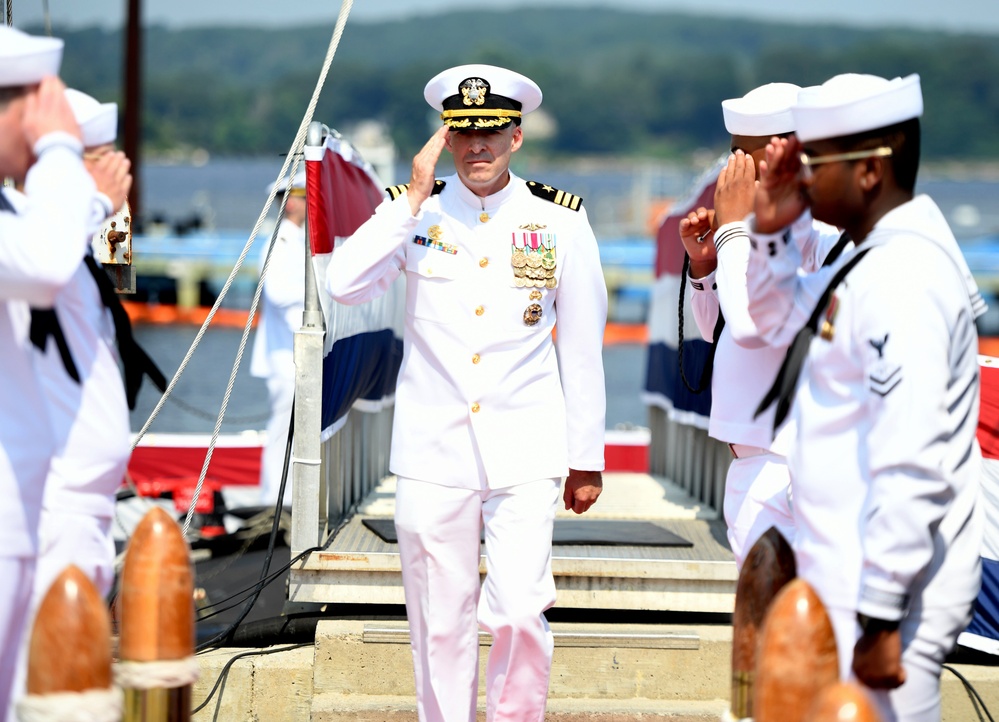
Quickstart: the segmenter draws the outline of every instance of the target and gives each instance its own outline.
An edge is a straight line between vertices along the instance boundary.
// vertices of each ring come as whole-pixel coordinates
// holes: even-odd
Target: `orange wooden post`
[[[18,716],[22,719],[66,719],[69,712],[79,719],[82,711],[86,711],[90,720],[120,719],[122,705],[121,694],[112,683],[112,648],[109,613],[95,586],[77,566],[71,564],[54,580],[39,606],[28,645],[27,696],[18,702]]]
[[[753,546],[746,557],[738,579],[733,619],[731,716],[736,719],[753,718],[753,692],[759,637],[767,611],[778,592],[797,575],[793,552],[788,543],[776,528],[771,527]]]
[[[197,677],[197,664],[194,658],[194,626],[193,577],[188,548],[178,524],[161,508],[153,508],[136,527],[126,552],[122,574],[120,600],[121,605],[119,682],[124,690],[125,722],[185,722],[191,718],[191,686]]]
[[[834,630],[824,606],[811,586],[800,578],[791,581],[777,594],[764,621],[758,653],[753,706],[755,722],[804,722],[819,693],[825,688],[836,683],[839,677],[838,657]]]
[[[820,694],[807,718],[808,722],[881,722],[882,718],[865,688],[854,682],[838,682],[823,690]]]

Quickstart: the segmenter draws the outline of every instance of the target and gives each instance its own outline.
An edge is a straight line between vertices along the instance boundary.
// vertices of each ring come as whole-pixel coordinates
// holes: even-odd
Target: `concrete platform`
[[[405,624],[334,620],[320,622],[315,645],[281,651],[280,647],[259,650],[223,649],[200,655],[202,675],[192,694],[196,705],[204,701],[226,663],[238,655],[248,655],[234,662],[221,689],[205,708],[194,716],[194,720],[266,720],[270,722],[334,721],[373,722],[416,722],[411,660]],[[728,706],[731,630],[725,625],[598,625],[553,623],[556,645],[546,719],[552,721],[629,722],[633,720],[687,722],[719,719]],[[945,669],[942,679],[943,722],[964,722],[978,718],[958,677]],[[954,668],[973,684],[993,714],[999,710],[999,667],[957,663]],[[480,660],[483,665],[489,638],[483,634]],[[479,720],[484,720],[484,701],[480,687]]]
[[[725,535],[725,528],[716,511],[702,504],[667,479],[638,473],[605,474],[604,491],[597,505],[581,517],[560,509],[556,519],[644,521],[654,523],[694,543],[692,547],[554,545],[552,565],[560,607],[592,609],[654,610],[727,614],[732,612],[737,572]],[[404,601],[397,545],[387,543],[364,526],[363,517],[391,518],[394,512],[395,478],[390,476],[373,491],[325,551],[312,554],[291,568],[289,598],[292,602],[329,603],[400,604]],[[480,572],[486,571],[483,557]]]

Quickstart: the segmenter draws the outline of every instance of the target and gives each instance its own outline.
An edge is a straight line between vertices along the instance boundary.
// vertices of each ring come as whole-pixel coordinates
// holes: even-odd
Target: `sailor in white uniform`
[[[691,260],[689,274],[695,320],[704,340],[715,343],[709,435],[730,445],[734,458],[727,473],[723,507],[730,546],[739,569],[756,540],[773,526],[790,542],[794,540],[790,479],[786,458],[794,430],[793,423],[783,423],[774,435],[774,411],[755,416],[761,396],[771,384],[784,357],[785,349],[768,346],[760,339],[748,311],[746,271],[751,250],[744,218],[751,213],[758,167],[771,136],[787,136],[794,130],[791,109],[801,88],[790,83],[771,83],[754,89],[742,97],[721,102],[726,130],[731,134],[732,156],[718,178],[713,210],[696,209],[680,222],[680,234]],[[837,247],[841,234],[839,229],[814,220],[807,211],[792,227],[792,237],[799,250],[804,273],[820,267]],[[720,320],[723,325],[717,340],[715,334]]]
[[[776,389],[778,405],[792,399],[798,434],[789,458],[793,481],[798,573],[814,587],[829,611],[835,629],[843,678],[853,675],[874,690],[883,720],[940,720],[939,676],[942,662],[968,620],[979,586],[983,516],[978,503],[980,454],[976,439],[979,396],[975,319],[985,307],[944,217],[929,196],[913,196],[919,155],[919,120],[923,107],[918,75],[888,80],[873,75],[838,75],[819,87],[802,91],[793,110],[797,137],[772,142],[750,222],[755,248],[749,267],[750,312],[760,333],[774,344],[788,344],[808,320],[783,368],[785,383]],[[784,230],[808,205],[815,217],[845,228],[857,245],[835,264],[807,277],[798,276],[797,246],[785,242]]]
[[[276,191],[288,194],[283,216],[278,227],[262,292],[262,306],[252,352],[250,371],[252,375],[266,380],[270,405],[270,414],[261,462],[260,501],[266,505],[276,505],[282,476],[295,390],[294,333],[301,327],[304,308],[306,239],[305,234],[306,201],[305,196],[305,174],[303,170],[294,177],[289,191],[288,179],[279,180]],[[290,508],[292,501],[292,485],[289,473],[281,504]],[[262,268],[267,250],[266,244],[259,257]]]
[[[46,479],[39,528],[39,551],[28,620],[29,628],[49,586],[67,565],[74,564],[89,577],[101,595],[108,595],[114,579],[115,549],[112,528],[116,490],[121,486],[130,451],[129,411],[119,367],[114,325],[90,270],[81,262],[69,282],[58,292],[53,306],[77,379],[68,374],[57,343],[47,340],[36,356],[37,375],[53,431],[54,452]],[[114,151],[117,121],[117,104],[102,104],[78,90],[66,89],[66,96],[82,134],[85,166]],[[98,189],[91,202],[90,222],[86,235],[88,239],[125,199],[126,187],[113,199]],[[12,702],[25,691],[28,637],[24,635]],[[17,213],[27,208],[28,198],[11,188],[4,193]]]
[[[0,649],[0,714],[8,710],[9,694],[32,589],[37,548],[37,530],[45,479],[54,449],[52,428],[46,411],[28,337],[28,302],[51,307],[59,291],[69,282],[86,248],[86,233],[95,183],[83,166],[81,134],[57,77],[63,46],[62,40],[30,36],[5,26],[0,26],[0,176],[24,183],[27,201],[22,211],[16,214],[0,189],[0,369],[0,497]]]
[[[326,286],[335,301],[358,304],[379,295],[403,272],[407,278],[407,308],[403,359],[398,380],[390,468],[398,477],[396,519],[415,669],[418,712],[422,722],[469,722],[476,717],[479,626],[492,635],[486,682],[486,720],[541,720],[544,716],[554,640],[542,612],[556,601],[550,561],[553,523],[562,478],[568,476],[562,498],[566,508],[582,514],[601,493],[604,446],[605,400],[602,353],[607,297],[595,239],[579,197],[537,182],[521,180],[509,171],[510,156],[522,145],[521,116],[541,104],[541,90],[528,77],[489,65],[467,65],[446,70],[427,83],[424,96],[446,122],[414,159],[411,183],[389,190],[393,198],[333,254]],[[457,173],[435,183],[433,169],[444,146],[453,154]],[[487,576],[480,586],[480,530],[484,529]]]
[[[69,283],[57,294],[55,308],[81,379],[76,383],[66,372],[59,354],[50,342],[37,365],[58,447],[50,467],[44,496],[40,537],[40,551],[35,587],[35,603],[39,603],[53,580],[69,564],[75,564],[92,580],[101,595],[107,595],[113,583],[115,549],[111,529],[114,513],[115,493],[121,485],[130,453],[129,412],[119,366],[113,322],[88,267],[81,262]],[[82,133],[86,159],[95,159],[113,150],[117,132],[117,104],[102,104],[86,94],[69,88],[66,92]],[[125,199],[96,196],[87,237],[91,236]]]

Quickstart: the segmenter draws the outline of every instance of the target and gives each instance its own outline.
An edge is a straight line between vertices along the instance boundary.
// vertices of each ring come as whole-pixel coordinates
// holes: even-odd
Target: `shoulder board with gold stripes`
[[[396,199],[407,191],[409,187],[409,183],[389,187],[385,189],[392,201]],[[436,180],[431,195],[435,195],[440,193],[444,188],[447,182],[440,180]]]
[[[582,207],[583,203],[583,199],[578,196],[552,187],[552,186],[534,181],[528,181],[527,185],[529,189],[535,196],[575,211],[579,211]]]

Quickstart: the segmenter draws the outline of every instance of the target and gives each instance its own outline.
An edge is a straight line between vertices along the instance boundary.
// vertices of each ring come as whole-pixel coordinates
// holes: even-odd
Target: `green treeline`
[[[444,67],[471,61],[504,65],[535,78],[545,93],[544,110],[555,120],[557,132],[530,151],[555,156],[606,154],[677,158],[698,149],[719,150],[727,142],[719,102],[763,83],[777,81],[814,85],[839,72],[867,72],[889,77],[919,72],[925,97],[924,156],[931,159],[999,159],[999,37],[914,31],[778,24],[684,15],[565,8],[459,12],[381,23],[348,23],[317,108],[316,118],[338,128],[372,117],[387,124],[404,157],[422,147],[436,120],[421,96],[425,82]],[[170,29],[153,25],[145,34],[144,144],[149,153],[202,147],[215,154],[249,155],[279,153],[288,149],[312,94],[336,20],[332,15],[327,26],[273,29],[251,28]],[[122,38],[119,32],[96,29],[59,30],[68,43],[62,70],[67,83],[108,101],[121,97]]]

